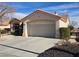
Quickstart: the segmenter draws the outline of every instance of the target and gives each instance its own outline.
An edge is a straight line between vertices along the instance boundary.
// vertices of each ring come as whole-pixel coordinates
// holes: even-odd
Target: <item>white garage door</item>
[[[44,37],[55,37],[55,22],[51,21],[35,21],[28,23],[28,35],[31,36]]]

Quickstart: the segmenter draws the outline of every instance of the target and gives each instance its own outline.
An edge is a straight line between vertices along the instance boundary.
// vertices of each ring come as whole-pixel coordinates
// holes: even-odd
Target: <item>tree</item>
[[[70,37],[70,29],[68,28],[61,28],[59,29],[60,33],[60,38],[66,41],[67,43]]]
[[[5,4],[0,4],[0,25],[4,24],[3,23],[3,20],[7,20],[6,18],[4,19],[2,18],[9,16],[5,14],[10,14],[15,12],[15,8],[12,7]],[[0,31],[0,36],[1,34],[1,29]],[[5,15],[6,15],[6,16],[5,17]],[[9,19],[9,18],[8,17],[8,19]]]
[[[2,22],[4,17],[7,17],[5,16],[6,14],[10,14],[14,12],[15,12],[15,8],[12,7],[5,4],[0,4],[0,20],[2,24]],[[7,15],[7,16],[8,16],[9,15]]]
[[[74,29],[74,26],[70,25],[69,25],[68,29],[69,27],[70,31]]]
[[[71,21],[70,26],[73,26],[74,28],[78,25],[77,21]]]

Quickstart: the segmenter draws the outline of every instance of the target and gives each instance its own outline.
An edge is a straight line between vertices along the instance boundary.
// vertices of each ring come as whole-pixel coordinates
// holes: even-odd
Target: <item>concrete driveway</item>
[[[0,56],[7,57],[13,57],[11,56],[16,57],[34,57],[39,56],[37,55],[48,49],[54,46],[55,44],[56,43],[61,40],[57,39],[50,38],[38,37],[33,37],[25,38],[20,36],[16,36],[8,35],[9,36],[5,36],[1,38],[0,43]]]

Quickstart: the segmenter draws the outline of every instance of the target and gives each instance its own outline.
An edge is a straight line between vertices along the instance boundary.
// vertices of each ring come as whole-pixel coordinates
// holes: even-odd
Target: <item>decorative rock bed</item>
[[[71,43],[73,44],[69,43],[66,43],[62,45],[57,45],[47,50],[40,54],[39,55],[38,57],[79,57],[79,43]]]

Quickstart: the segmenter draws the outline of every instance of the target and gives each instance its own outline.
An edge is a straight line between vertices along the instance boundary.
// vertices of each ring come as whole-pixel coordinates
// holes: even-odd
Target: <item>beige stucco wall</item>
[[[35,20],[27,23],[34,24],[53,24],[51,23],[55,24],[55,21],[51,20],[47,19],[49,20],[45,19],[41,19],[43,20],[37,19],[39,20]]]
[[[56,21],[56,33],[55,37],[58,38],[59,38],[59,21],[60,20]]]
[[[10,28],[10,24],[6,26],[0,26],[0,30],[1,28],[2,30],[6,28]]]
[[[23,28],[23,36],[28,38],[27,26],[27,22],[24,22],[23,25],[24,25]]]
[[[59,20],[59,25],[60,29],[62,27],[68,27],[69,23],[69,20],[67,18],[67,22],[63,22],[62,20]]]

